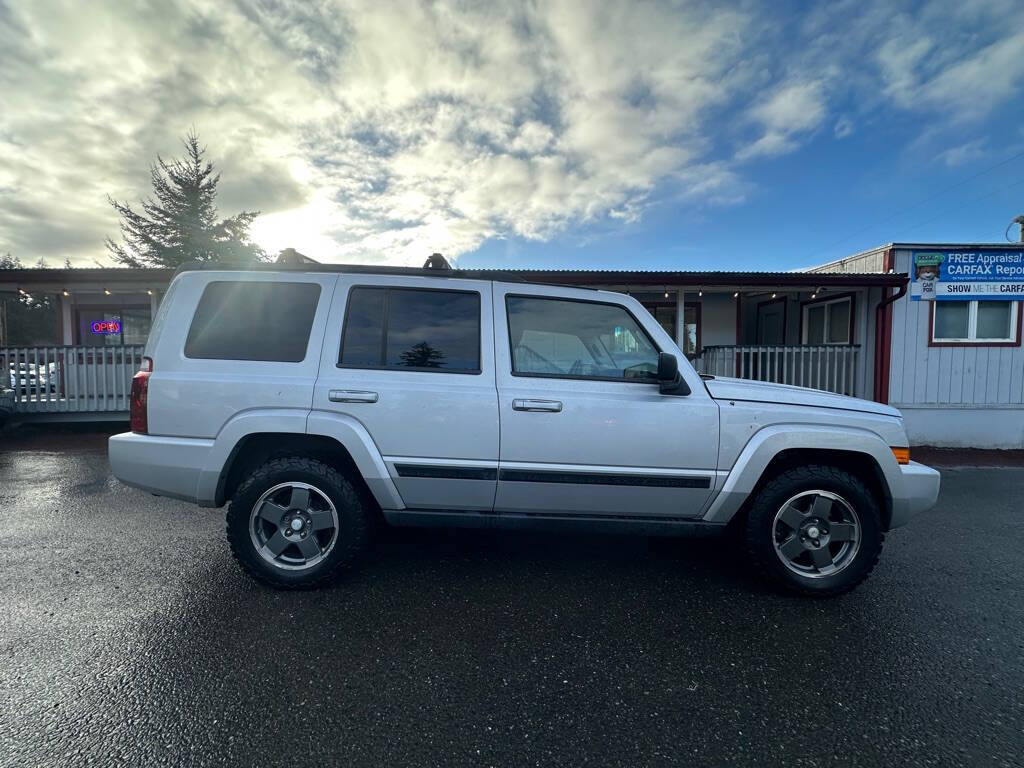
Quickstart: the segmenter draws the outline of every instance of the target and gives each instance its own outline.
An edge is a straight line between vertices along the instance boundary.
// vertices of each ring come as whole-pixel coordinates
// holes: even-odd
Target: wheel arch
[[[889,530],[894,506],[892,489],[898,480],[899,467],[888,445],[875,433],[855,428],[830,428],[802,425],[778,425],[760,430],[741,452],[718,494],[703,517],[706,521],[727,523],[744,514],[749,504],[763,485],[779,473],[795,466],[814,464],[835,466],[849,471],[863,481],[880,502],[883,514],[883,529]]]
[[[255,432],[244,435],[233,447],[220,474],[216,492],[215,502],[219,507],[231,499],[240,484],[255,470],[270,460],[292,456],[303,456],[320,461],[341,471],[352,480],[367,499],[374,499],[373,495],[348,449],[339,441],[331,437],[298,433]]]
[[[774,456],[762,472],[749,495],[735,515],[734,520],[742,518],[750,504],[764,486],[773,478],[789,469],[809,465],[823,465],[836,467],[848,471],[864,483],[879,502],[882,510],[883,530],[889,530],[893,506],[893,500],[883,473],[874,457],[867,453],[858,451],[838,449],[815,449],[794,448],[784,450]]]
[[[254,467],[272,458],[286,455],[308,455],[344,469],[378,507],[384,509],[403,509],[404,505],[385,464],[371,437],[363,425],[349,416],[290,409],[267,409],[241,413],[225,425],[216,438],[199,477],[197,495],[200,504],[206,506],[221,506],[232,496],[241,478]]]

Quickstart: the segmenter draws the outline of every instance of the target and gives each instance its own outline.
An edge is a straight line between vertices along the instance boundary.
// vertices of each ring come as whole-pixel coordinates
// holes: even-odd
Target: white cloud
[[[763,129],[762,135],[752,143],[740,149],[736,156],[741,160],[764,156],[773,156],[790,152],[797,148],[799,138],[817,128],[827,114],[822,82],[798,82],[784,84],[751,109],[748,116]]]
[[[989,152],[985,149],[986,139],[977,139],[945,150],[939,153],[936,159],[949,167],[956,167],[973,162],[985,157]]]
[[[1013,3],[941,0],[901,13],[886,3],[837,2],[818,6],[796,25],[766,12],[756,19],[747,3],[731,8],[701,0],[450,2],[381,3],[377,0],[175,0],[137,4],[42,1],[0,7],[0,92],[0,251],[10,250],[25,261],[102,258],[104,235],[117,235],[117,222],[105,196],[135,200],[148,192],[147,166],[157,154],[176,155],[179,137],[194,125],[222,172],[221,210],[261,209],[253,233],[271,251],[291,245],[324,260],[383,260],[415,264],[435,249],[456,257],[492,238],[551,238],[567,230],[627,225],[661,200],[691,207],[737,204],[754,191],[743,161],[792,153],[827,124],[840,139],[881,109],[931,116],[981,115],[1020,96],[1024,38],[1013,30]],[[967,137],[955,134],[943,162],[956,163]]]
[[[724,103],[730,95],[721,88],[741,52],[738,36],[747,22],[738,12],[663,4],[557,2],[498,5],[407,3],[388,7],[371,0],[338,4],[240,0],[235,4],[184,1],[144,8],[27,5],[0,21],[0,42],[15,54],[2,82],[15,96],[0,119],[0,164],[21,207],[0,206],[0,241],[27,259],[39,254],[84,260],[102,253],[102,236],[118,231],[105,195],[134,200],[147,193],[146,165],[158,154],[176,154],[178,137],[194,125],[223,173],[221,205],[225,213],[248,207],[265,211],[253,230],[269,250],[295,244],[319,258],[418,261],[434,249],[457,256],[498,235],[540,238],[611,215],[635,221],[658,186],[693,173],[707,144],[702,111]],[[718,200],[728,199],[732,175],[718,173]]]

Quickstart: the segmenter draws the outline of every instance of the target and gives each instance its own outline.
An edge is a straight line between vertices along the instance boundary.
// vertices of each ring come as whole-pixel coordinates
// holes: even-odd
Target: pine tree
[[[187,157],[167,162],[160,155],[150,169],[154,197],[141,201],[141,212],[137,212],[128,204],[107,198],[121,217],[122,246],[107,238],[106,245],[115,260],[129,267],[176,267],[189,261],[257,261],[267,257],[249,238],[249,228],[259,211],[244,211],[229,218],[218,221],[215,200],[220,174],[215,172],[212,162],[204,161],[205,149],[194,132],[190,132],[183,141]]]

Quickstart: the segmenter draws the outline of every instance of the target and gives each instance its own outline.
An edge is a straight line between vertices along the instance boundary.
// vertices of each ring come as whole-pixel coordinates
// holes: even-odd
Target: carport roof
[[[905,273],[828,273],[782,272],[610,270],[511,270],[512,273],[529,282],[538,282],[592,285],[676,285],[709,287],[720,286],[837,287],[900,287],[909,280]],[[490,270],[479,270],[484,274]]]
[[[807,288],[830,287],[901,287],[909,280],[905,273],[827,273],[793,272],[617,270],[520,269],[506,270],[493,269],[455,270],[450,271],[340,264],[298,265],[264,264],[254,268],[260,271],[395,273],[502,280],[511,279],[530,282],[593,286],[610,285],[618,286],[649,285],[661,286],[800,287]],[[157,268],[85,268],[63,269],[30,268],[0,271],[0,292],[9,292],[18,288],[29,290],[98,288],[153,288],[168,284],[176,270]]]

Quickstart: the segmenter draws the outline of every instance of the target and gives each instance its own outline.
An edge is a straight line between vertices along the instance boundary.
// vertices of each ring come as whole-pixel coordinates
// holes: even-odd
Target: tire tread
[[[885,537],[877,502],[861,479],[840,467],[827,464],[812,464],[784,470],[767,482],[758,493],[749,510],[745,528],[744,542],[749,561],[758,575],[790,593],[813,597],[832,597],[851,591],[869,576],[879,561]],[[830,587],[809,588],[792,578],[783,577],[776,566],[777,557],[773,550],[766,550],[762,537],[767,516],[773,520],[776,512],[772,500],[778,494],[787,493],[811,481],[823,481],[836,485],[853,487],[859,494],[873,502],[869,509],[856,508],[859,516],[871,514],[875,517],[873,528],[877,531],[877,540],[874,544],[874,552],[868,555],[868,559],[857,564],[854,578],[848,578]],[[867,535],[862,522],[862,535]],[[849,568],[842,573],[849,575]],[[862,553],[866,551],[862,542]]]

